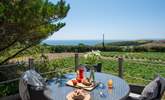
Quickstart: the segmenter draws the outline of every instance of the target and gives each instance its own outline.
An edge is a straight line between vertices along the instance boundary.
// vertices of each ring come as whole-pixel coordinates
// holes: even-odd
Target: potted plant
[[[87,65],[88,69],[90,69],[90,79],[91,81],[95,81],[95,75],[94,74],[95,70],[94,65],[95,65],[100,62],[101,56],[101,52],[98,50],[94,51],[93,49],[92,52],[88,52],[84,55],[85,61]]]

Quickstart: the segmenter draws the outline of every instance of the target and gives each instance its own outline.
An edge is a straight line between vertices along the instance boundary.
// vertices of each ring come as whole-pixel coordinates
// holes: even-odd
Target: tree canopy
[[[2,61],[0,64],[2,64],[11,58],[30,47],[35,45],[41,42],[41,41],[60,29],[65,26],[65,23],[60,21],[66,17],[68,12],[70,8],[69,4],[66,4],[66,2],[62,0],[59,1],[55,4],[51,2],[48,0],[1,0],[0,3],[0,41],[1,39],[0,46],[0,60]],[[5,53],[9,53],[14,47],[18,48],[7,56],[9,57],[2,57]]]

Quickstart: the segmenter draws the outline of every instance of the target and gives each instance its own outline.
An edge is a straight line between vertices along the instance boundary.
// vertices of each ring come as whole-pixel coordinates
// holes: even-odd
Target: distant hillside
[[[139,46],[152,47],[154,46],[159,47],[165,47],[165,41],[154,41],[150,43],[147,43]]]
[[[156,46],[161,46],[165,47],[165,40],[137,40],[135,41],[122,41],[118,42],[106,43],[107,46],[149,46],[147,47]]]

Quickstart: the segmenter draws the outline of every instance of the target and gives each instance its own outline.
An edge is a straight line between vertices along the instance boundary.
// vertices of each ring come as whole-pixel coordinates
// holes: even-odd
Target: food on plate
[[[72,97],[73,100],[84,100],[84,98],[85,98],[83,94],[84,94],[82,90],[78,89],[79,90],[75,90],[74,93]]]
[[[77,77],[76,79],[78,83],[81,83],[82,81],[83,80]]]
[[[72,80],[73,85],[77,85],[77,80]]]
[[[86,85],[87,86],[93,85],[92,84],[88,79],[84,79],[82,82],[82,84]]]

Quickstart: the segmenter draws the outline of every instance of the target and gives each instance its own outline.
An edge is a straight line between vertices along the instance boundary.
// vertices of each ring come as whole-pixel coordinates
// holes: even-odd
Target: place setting
[[[106,88],[105,84],[100,81],[101,80],[97,80],[96,81],[95,76],[94,70],[90,70],[90,71],[87,76],[87,72],[85,72],[85,67],[81,67],[83,66],[79,67],[77,71],[76,72],[75,78],[74,76],[72,79],[70,79],[66,82],[66,86],[69,86],[75,88],[75,89],[67,94],[66,99],[69,100],[91,100],[91,96],[90,94],[95,88],[99,90],[100,91],[99,94],[98,95],[103,98],[103,97],[105,98],[106,97],[105,93],[102,93],[104,92],[100,90],[102,90]],[[111,88],[112,90],[112,80],[109,80],[107,84],[110,90]]]

